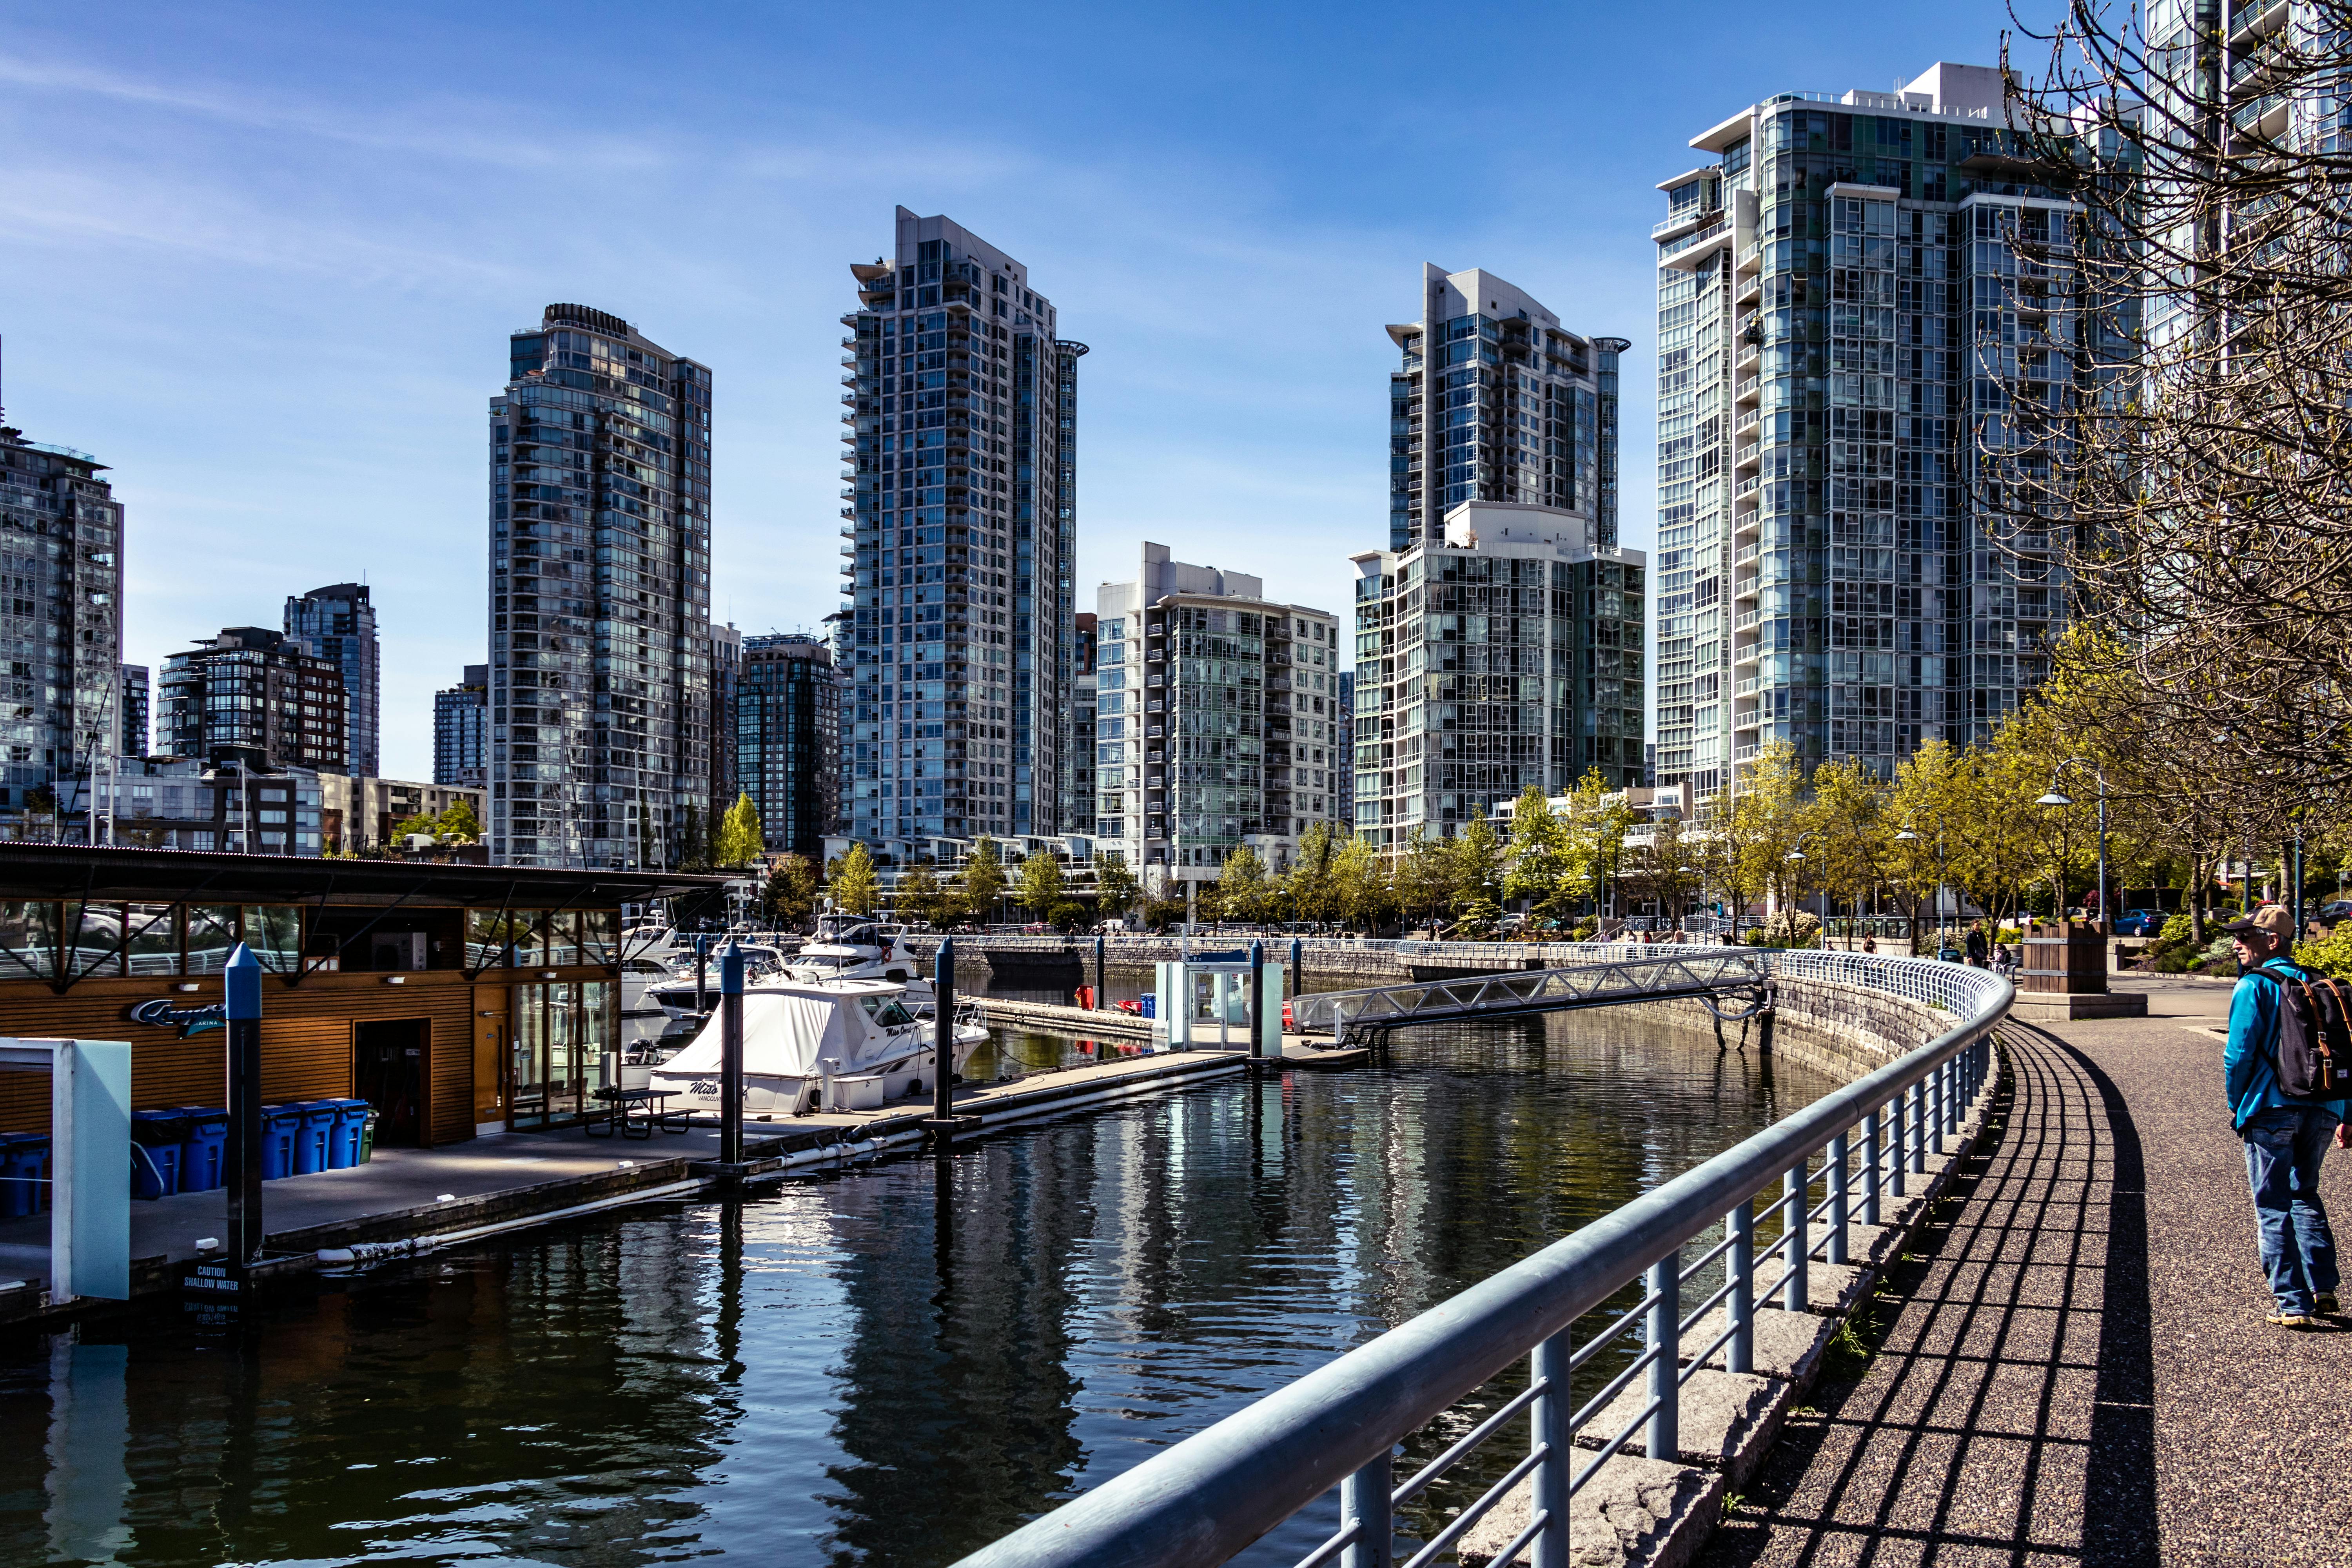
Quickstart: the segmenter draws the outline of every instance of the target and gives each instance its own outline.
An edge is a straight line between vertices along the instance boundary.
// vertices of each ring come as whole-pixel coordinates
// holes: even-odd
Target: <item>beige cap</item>
[[[2284,906],[2268,905],[2257,910],[2251,915],[2228,923],[2222,929],[2230,933],[2257,931],[2277,937],[2287,937],[2293,934],[2292,915]]]

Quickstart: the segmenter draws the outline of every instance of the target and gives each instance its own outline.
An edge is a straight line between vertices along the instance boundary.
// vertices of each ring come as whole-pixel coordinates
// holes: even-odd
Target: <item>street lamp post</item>
[[[2058,791],[2057,783],[2066,767],[2078,763],[2092,768],[2098,789],[2098,847],[2097,866],[2098,886],[2098,924],[2102,936],[2112,934],[2111,910],[2107,888],[2107,793],[2102,768],[2085,757],[2074,756],[2063,760],[2054,770],[2049,791],[2033,804],[2044,806],[2069,806],[2074,802]],[[2057,917],[2062,922],[2064,919],[2062,880]]]
[[[1801,864],[1806,858],[1802,851],[1802,845],[1810,839],[1811,834],[1801,836],[1786,858],[1792,864]],[[1819,948],[1827,951],[1828,901],[1824,890],[1824,907],[1822,917],[1819,937]],[[1793,917],[1790,923],[1793,932]]]
[[[1938,822],[1936,835],[1938,877],[1935,896],[1938,952],[1942,952],[1943,931],[1943,912],[1941,909],[1941,900],[1947,879],[1945,835],[1942,826]],[[1895,837],[1899,842],[1916,842],[1920,837],[1907,823]]]

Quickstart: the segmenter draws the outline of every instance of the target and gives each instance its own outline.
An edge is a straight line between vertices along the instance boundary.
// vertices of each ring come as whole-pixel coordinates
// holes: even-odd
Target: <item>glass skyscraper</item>
[[[1391,378],[1391,549],[1357,555],[1352,809],[1358,835],[1392,849],[1420,828],[1443,837],[1532,785],[1558,795],[1596,766],[1613,786],[1640,783],[1644,726],[1644,556],[1617,544],[1618,364],[1625,339],[1580,336],[1514,284],[1476,269],[1453,274],[1424,267],[1422,321],[1388,327],[1402,358]]]
[[[510,335],[510,381],[491,405],[489,843],[494,860],[522,865],[635,868],[674,866],[684,858],[687,817],[709,820],[710,370],[651,342],[623,319],[579,304],[549,305],[540,326]]]
[[[312,590],[286,599],[283,628],[287,636],[301,639],[313,656],[336,665],[342,676],[346,707],[346,771],[358,777],[379,775],[380,715],[380,654],[375,616],[366,584],[342,584]]]
[[[844,566],[850,693],[845,831],[892,858],[913,838],[1053,834],[1084,808],[1063,801],[1061,751],[1069,735],[1074,661],[1076,363],[1087,347],[1056,338],[1055,307],[1033,288],[1026,268],[949,219],[898,208],[893,255],[854,268],[861,307],[845,317]]]
[[[1688,783],[1699,803],[1730,787],[1761,746],[1788,741],[1807,765],[1858,757],[1884,774],[1926,741],[1981,741],[2045,676],[2063,611],[2059,570],[2028,533],[1991,542],[2007,529],[1975,516],[1969,476],[1979,437],[2020,381],[2055,386],[2078,374],[2060,282],[2070,264],[2070,204],[2032,184],[2010,148],[1998,70],[1941,62],[1897,93],[1783,94],[1741,110],[1692,139],[1707,161],[1661,183],[1669,214],[1657,226],[1659,335],[1657,784]]]
[[[826,642],[805,633],[743,636],[733,713],[736,784],[755,802],[768,849],[798,853],[822,864],[824,837],[835,831],[839,800],[839,713],[841,688]]]
[[[488,747],[488,665],[464,665],[460,683],[435,693],[435,784],[486,788]]]
[[[94,457],[72,448],[26,440],[19,429],[0,424],[0,810],[22,810],[29,792],[50,790],[69,806],[86,801],[95,760],[116,750],[121,731],[121,700],[122,510]]]

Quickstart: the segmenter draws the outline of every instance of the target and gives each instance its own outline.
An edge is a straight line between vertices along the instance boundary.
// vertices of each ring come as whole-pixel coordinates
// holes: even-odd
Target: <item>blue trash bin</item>
[[[224,1185],[228,1114],[224,1108],[193,1106],[178,1108],[186,1121],[186,1131],[179,1161],[179,1191],[185,1193],[218,1190]]]
[[[50,1138],[47,1134],[20,1133],[0,1136],[0,1188],[5,1188],[5,1197],[0,1197],[0,1208],[9,1217],[24,1217],[48,1208]]]
[[[176,1194],[180,1191],[179,1179],[183,1148],[186,1141],[188,1118],[183,1110],[149,1110],[133,1112],[131,1131],[134,1146],[132,1163],[133,1196],[152,1200]]]
[[[262,1180],[281,1179],[296,1173],[297,1147],[306,1105],[301,1102],[262,1106]]]
[[[341,1120],[341,1102],[337,1100],[317,1100],[303,1104],[296,1147],[295,1173],[316,1173],[332,1168],[332,1148]]]
[[[362,1133],[371,1108],[369,1102],[354,1098],[319,1102],[335,1109],[338,1114],[330,1138],[328,1168],[339,1170],[359,1165]]]

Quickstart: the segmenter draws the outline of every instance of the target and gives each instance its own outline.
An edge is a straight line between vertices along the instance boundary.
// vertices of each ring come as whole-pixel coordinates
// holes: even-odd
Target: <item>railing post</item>
[[[1358,1538],[1342,1551],[1339,1560],[1341,1568],[1391,1568],[1393,1559],[1391,1446],[1378,1458],[1343,1479],[1340,1484],[1341,1526],[1360,1525]]]
[[[1842,1129],[1830,1142],[1827,1161],[1827,1178],[1830,1185],[1828,1220],[1829,1226],[1825,1261],[1831,1265],[1843,1266],[1848,1262],[1848,1187],[1850,1180],[1849,1132]]]
[[[1946,1076],[1940,1064],[1924,1079],[1921,1086],[1927,1097],[1927,1114],[1928,1152],[1940,1156],[1947,1152]]]
[[[1924,1080],[1910,1086],[1906,1112],[1909,1138],[1908,1160],[1911,1173],[1925,1174],[1927,1150],[1927,1117],[1926,1089]]]
[[[1863,1223],[1874,1227],[1880,1224],[1880,1185],[1882,1178],[1882,1157],[1881,1143],[1883,1119],[1881,1109],[1874,1107],[1866,1114],[1864,1122],[1864,1163]]]
[[[1531,1512],[1544,1512],[1548,1521],[1534,1543],[1531,1568],[1570,1568],[1570,1542],[1568,1523],[1575,1458],[1572,1419],[1576,1407],[1570,1383],[1571,1335],[1565,1330],[1539,1342],[1531,1356],[1530,1376],[1544,1388],[1532,1405],[1531,1444],[1541,1453],[1532,1477]]]
[[[1964,1058],[1957,1055],[1949,1065],[1948,1076],[1947,1112],[1948,1132],[1956,1138],[1963,1120],[1969,1098],[1964,1091],[1966,1069]]]
[[[1728,1216],[1730,1241],[1727,1260],[1729,1291],[1726,1300],[1730,1335],[1726,1352],[1727,1371],[1744,1374],[1753,1372],[1753,1326],[1755,1310],[1753,1289],[1754,1233],[1754,1203],[1752,1198],[1743,1201]]]
[[[1654,1264],[1649,1272],[1649,1294],[1653,1297],[1646,1335],[1651,1358],[1648,1381],[1650,1395],[1656,1406],[1650,1418],[1646,1442],[1649,1458],[1679,1464],[1678,1398],[1680,1383],[1678,1363],[1680,1249],[1676,1248]]]
[[[1906,1151],[1905,1096],[1899,1091],[1886,1102],[1886,1193],[1898,1199],[1906,1196],[1907,1155]]]
[[[1806,1213],[1810,1184],[1807,1165],[1801,1162],[1784,1174],[1784,1254],[1783,1306],[1791,1312],[1809,1310],[1810,1225]]]

